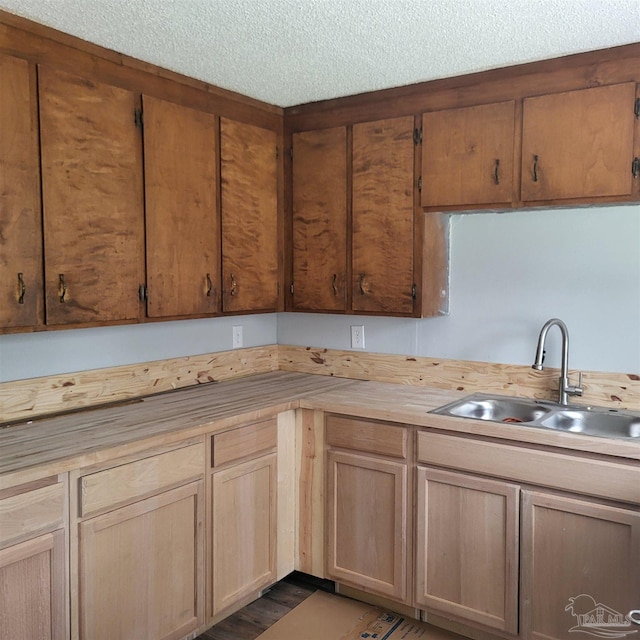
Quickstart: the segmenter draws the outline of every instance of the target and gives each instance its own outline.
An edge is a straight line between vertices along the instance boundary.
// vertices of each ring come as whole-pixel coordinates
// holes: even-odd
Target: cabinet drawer
[[[195,444],[85,476],[80,479],[80,515],[84,516],[152,494],[170,486],[202,476],[204,472],[204,447],[200,444]]]
[[[248,425],[241,428],[214,435],[212,441],[212,465],[216,467],[233,461],[262,453],[276,447],[277,443],[277,429],[276,418]]]
[[[555,452],[427,432],[418,432],[417,452],[418,462],[436,465],[515,480],[520,482],[555,488],[615,500],[640,504],[640,466]]]
[[[10,496],[0,499],[0,548],[45,532],[54,530],[63,526],[65,513],[65,483],[53,480],[51,484],[31,490],[26,486],[24,492],[15,492]]]
[[[326,418],[326,441],[329,446],[338,447],[405,459],[407,455],[407,432],[406,428],[379,422],[331,415]]]

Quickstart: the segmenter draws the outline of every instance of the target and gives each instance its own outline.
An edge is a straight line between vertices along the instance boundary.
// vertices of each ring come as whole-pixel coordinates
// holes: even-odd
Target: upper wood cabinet
[[[45,262],[46,320],[48,325],[129,321],[139,319],[141,307],[138,296],[139,287],[144,281],[144,231],[141,135],[134,121],[139,100],[133,92],[47,67],[39,67],[39,85]]]
[[[293,214],[293,306],[296,311],[345,311],[347,301],[347,127],[328,129],[293,134],[293,168],[292,172]]]
[[[146,217],[147,313],[149,317],[185,316],[216,313],[219,309],[220,237],[217,198],[218,176],[216,154],[218,130],[217,116],[144,95],[143,99],[144,117],[144,152]]]
[[[276,311],[278,304],[278,224],[277,138],[275,131],[221,118],[221,183],[223,312]]]
[[[352,227],[352,309],[356,312],[370,312],[411,315],[414,309],[414,151],[414,117],[403,117],[353,125]]]
[[[38,122],[36,98],[35,72],[25,60],[0,55],[0,121],[3,125],[0,131],[0,234],[2,249],[0,253],[0,328],[30,328],[42,323],[42,244],[38,141]]]
[[[515,100],[500,103],[425,113],[422,119],[423,138],[422,149],[422,180],[421,201],[422,207],[451,206],[459,205],[467,208],[474,205],[510,204],[513,196],[513,168],[515,125]]]
[[[634,143],[634,103],[636,95],[636,83],[627,83],[526,98],[523,107],[522,168],[521,197],[523,201],[559,200],[577,198],[596,198],[631,195],[633,186],[632,166]]]

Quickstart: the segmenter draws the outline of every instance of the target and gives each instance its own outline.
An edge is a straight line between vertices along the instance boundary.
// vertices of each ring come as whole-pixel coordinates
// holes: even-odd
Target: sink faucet
[[[547,334],[549,330],[553,325],[557,325],[561,332],[562,336],[562,352],[561,375],[559,379],[559,404],[564,405],[568,405],[568,395],[581,396],[583,392],[582,383],[582,372],[579,373],[579,381],[577,386],[570,385],[568,375],[568,360],[569,338],[567,327],[563,321],[556,318],[552,318],[543,325],[538,340],[536,352],[535,361],[531,368],[539,371],[543,371],[543,362],[545,354],[544,346]]]

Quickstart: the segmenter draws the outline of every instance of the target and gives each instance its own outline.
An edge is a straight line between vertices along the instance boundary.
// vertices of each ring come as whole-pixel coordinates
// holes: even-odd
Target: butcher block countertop
[[[299,407],[428,427],[463,434],[483,436],[626,458],[640,461],[640,443],[554,432],[513,424],[502,424],[430,414],[431,410],[464,396],[463,392],[378,382],[358,381],[304,373],[278,371],[217,383],[206,384],[108,406],[13,425],[0,428],[0,489],[24,482],[144,451],[152,446],[169,444],[268,417],[280,412]]]

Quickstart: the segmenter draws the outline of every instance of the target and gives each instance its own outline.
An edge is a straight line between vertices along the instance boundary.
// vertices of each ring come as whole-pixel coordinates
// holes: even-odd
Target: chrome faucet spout
[[[582,385],[582,373],[580,376],[578,385],[570,385],[568,377],[568,364],[569,336],[566,324],[561,320],[557,318],[552,318],[543,325],[538,340],[534,362],[532,366],[534,370],[541,371],[544,369],[543,364],[545,353],[545,344],[548,331],[554,325],[558,327],[562,335],[562,349],[561,372],[559,383],[559,403],[563,405],[568,405],[568,395],[581,396],[583,392]]]

